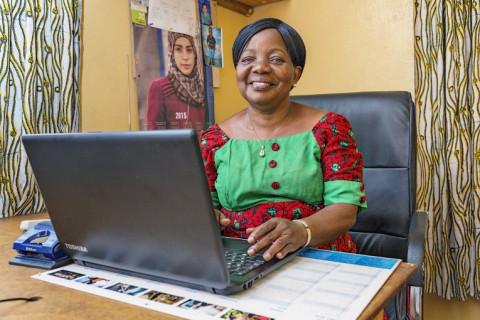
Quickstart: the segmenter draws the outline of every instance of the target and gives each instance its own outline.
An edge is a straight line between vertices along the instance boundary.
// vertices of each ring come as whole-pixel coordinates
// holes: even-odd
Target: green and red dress
[[[351,126],[346,118],[330,111],[319,120],[312,130],[269,140],[246,140],[229,138],[218,125],[214,124],[203,133],[200,140],[203,158],[214,205],[228,218],[232,221],[231,225],[223,230],[223,236],[246,238],[246,229],[257,226],[274,217],[285,218],[291,220],[304,218],[331,204],[342,203],[357,205],[360,212],[366,208],[366,201],[362,179],[363,171],[362,154],[358,151]],[[356,248],[349,234],[345,233],[334,240],[317,248],[349,252],[355,252]],[[265,157],[259,156],[261,145],[265,145]]]

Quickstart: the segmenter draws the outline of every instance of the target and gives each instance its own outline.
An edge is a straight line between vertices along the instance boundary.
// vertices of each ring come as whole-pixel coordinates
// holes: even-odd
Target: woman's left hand
[[[303,225],[291,221],[286,219],[278,218],[272,218],[256,228],[250,228],[246,230],[248,236],[248,242],[253,244],[248,250],[248,255],[254,255],[263,249],[268,247],[268,249],[264,252],[263,257],[266,261],[270,261],[274,255],[278,259],[282,259],[290,252],[292,252],[304,246],[307,240],[307,232]]]

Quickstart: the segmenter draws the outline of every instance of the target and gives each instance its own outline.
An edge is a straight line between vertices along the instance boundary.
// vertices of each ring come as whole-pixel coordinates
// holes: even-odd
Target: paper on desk
[[[230,296],[223,296],[195,290],[75,265],[71,265],[51,271],[44,272],[33,276],[34,278],[158,311],[190,319],[228,319],[232,313],[244,313],[246,319],[280,319],[356,319],[399,264],[401,260],[380,258],[357,255],[333,253],[326,251],[308,250],[303,255],[316,258],[298,257],[276,271],[259,281],[249,290]]]

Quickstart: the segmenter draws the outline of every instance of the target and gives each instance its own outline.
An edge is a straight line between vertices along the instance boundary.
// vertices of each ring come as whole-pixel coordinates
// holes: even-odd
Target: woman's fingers
[[[248,254],[252,255],[256,254],[265,248],[268,248],[263,254],[264,259],[268,261],[275,256],[279,259],[282,259],[287,254],[296,250],[303,245],[305,234],[300,225],[289,220],[277,218],[274,218],[266,222],[256,228],[247,229],[247,234],[249,234],[248,242],[253,244],[248,250]]]
[[[280,251],[278,251],[275,255],[277,259],[282,259],[289,253],[297,250],[299,248],[290,243],[287,244],[287,245],[283,247]]]
[[[219,225],[223,227],[226,227],[230,225],[230,219],[226,218],[224,214],[220,211],[216,209],[215,210],[216,218]]]
[[[228,227],[230,225],[231,221],[231,220],[225,217],[222,217],[219,222],[221,226],[226,227]]]

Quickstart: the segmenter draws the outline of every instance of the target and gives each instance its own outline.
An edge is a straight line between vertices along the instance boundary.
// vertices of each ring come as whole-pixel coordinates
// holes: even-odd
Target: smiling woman
[[[301,76],[305,65],[306,51],[302,38],[291,26],[277,19],[260,19],[242,29],[235,40],[232,50],[238,88],[246,102],[246,108],[225,121],[211,126],[201,137],[201,146],[211,193],[217,210],[217,217],[225,236],[247,238],[252,245],[247,253],[254,254],[265,248],[264,259],[269,260],[274,256],[280,259],[303,246],[314,246],[319,248],[351,252],[355,252],[355,245],[346,231],[355,223],[357,213],[365,209],[366,205],[363,182],[363,161],[354,139],[352,129],[347,119],[341,115],[290,101],[290,93]]]
[[[204,85],[199,68],[196,49],[193,38],[189,35],[169,31],[168,35],[170,66],[167,76],[152,81],[148,90],[146,126],[148,130],[191,127],[200,130],[204,129],[206,114],[206,101],[204,91]]]

